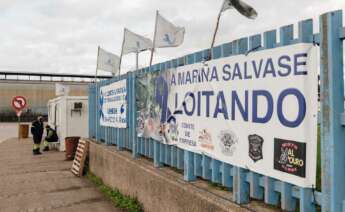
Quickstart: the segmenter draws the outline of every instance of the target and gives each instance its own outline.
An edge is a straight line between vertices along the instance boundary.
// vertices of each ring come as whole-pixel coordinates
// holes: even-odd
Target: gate
[[[183,171],[185,181],[192,181],[199,177],[229,188],[233,193],[233,200],[239,204],[247,203],[252,199],[263,200],[266,204],[279,205],[283,210],[292,211],[298,209],[302,211],[314,211],[319,207],[324,211],[345,211],[345,129],[343,63],[343,41],[345,37],[345,29],[342,22],[343,18],[342,11],[335,11],[321,15],[319,33],[313,33],[313,23],[311,19],[298,22],[298,37],[294,39],[294,29],[292,24],[279,28],[279,34],[275,29],[263,33],[243,38],[192,54],[125,74],[115,78],[97,83],[97,90],[94,83],[89,88],[89,137],[94,138],[109,145],[116,145],[118,150],[130,150],[134,158],[144,156],[153,159],[155,167],[167,165]],[[317,189],[299,187],[238,167],[222,162],[204,155],[187,151],[174,146],[166,145],[152,139],[141,138],[136,136],[136,126],[135,83],[138,76],[150,72],[161,71],[180,66],[201,62],[211,54],[213,59],[248,53],[249,52],[289,45],[297,43],[311,43],[320,46],[320,60],[321,64],[320,79],[320,100],[321,108],[320,112],[321,164],[318,175],[322,179],[321,188]],[[96,92],[100,87],[127,78],[128,111],[127,109],[128,128],[120,129],[100,126],[93,117],[99,120],[98,108],[95,104]],[[280,39],[278,44],[277,39],[278,33]]]

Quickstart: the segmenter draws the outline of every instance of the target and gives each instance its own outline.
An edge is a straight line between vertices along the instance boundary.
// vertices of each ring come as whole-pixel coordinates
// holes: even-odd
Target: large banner
[[[137,105],[138,113],[137,128],[138,136],[149,137],[194,152],[207,155],[218,160],[254,171],[298,186],[307,187],[315,186],[316,170],[317,126],[317,88],[318,84],[317,71],[317,48],[310,44],[297,44],[288,46],[255,52],[245,55],[233,56],[196,64],[189,65],[162,72],[150,74],[139,78],[137,88]]]
[[[120,80],[122,81],[115,82],[111,84],[106,86],[102,86],[99,91],[99,95],[100,97],[99,101],[100,107],[99,114],[100,112],[100,117],[99,121],[101,126],[105,126],[119,128],[127,128],[127,119],[126,115],[127,107],[127,103],[126,94],[127,96],[126,80]]]

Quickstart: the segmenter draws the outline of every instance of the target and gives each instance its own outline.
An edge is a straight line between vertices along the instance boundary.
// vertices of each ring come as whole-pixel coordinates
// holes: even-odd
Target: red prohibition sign
[[[25,98],[26,97],[20,96],[15,96],[12,100],[12,107],[17,111],[19,111],[25,108],[27,104],[27,102]]]

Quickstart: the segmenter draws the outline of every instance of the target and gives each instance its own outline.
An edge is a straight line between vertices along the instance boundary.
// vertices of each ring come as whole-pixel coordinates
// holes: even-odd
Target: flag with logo
[[[180,46],[183,42],[184,40],[185,28],[183,27],[176,26],[172,23],[166,19],[157,12],[156,20],[156,24],[154,42],[154,47],[156,48],[171,47],[175,47]]]
[[[118,72],[119,68],[120,58],[116,55],[105,50],[101,48],[99,48],[97,63],[97,68],[104,71],[111,72],[114,74],[115,74]]]
[[[257,16],[258,15],[254,8],[251,7],[251,6],[240,0],[224,0],[221,10],[221,13],[229,9],[233,9],[234,8],[240,13],[248,18],[253,19],[255,19]]]
[[[122,49],[122,54],[120,55],[124,55],[130,53],[135,53],[147,50],[152,48],[152,41],[149,39],[143,36],[137,34],[125,28],[124,31],[124,37]]]

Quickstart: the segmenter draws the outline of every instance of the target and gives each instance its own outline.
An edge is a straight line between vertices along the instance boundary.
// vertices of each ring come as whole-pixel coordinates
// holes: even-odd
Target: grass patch
[[[169,167],[169,168],[178,173],[183,174],[184,172],[184,171],[175,167],[171,167],[173,166]]]
[[[220,183],[208,182],[208,186],[212,188],[225,191],[229,191],[229,189],[221,184]]]
[[[132,198],[128,196],[121,194],[118,189],[113,189],[110,187],[105,185],[102,180],[90,172],[88,172],[86,176],[91,182],[95,184],[100,191],[108,198],[109,198],[116,207],[123,209],[130,212],[142,212],[143,210],[142,206],[139,201],[135,198]]]

